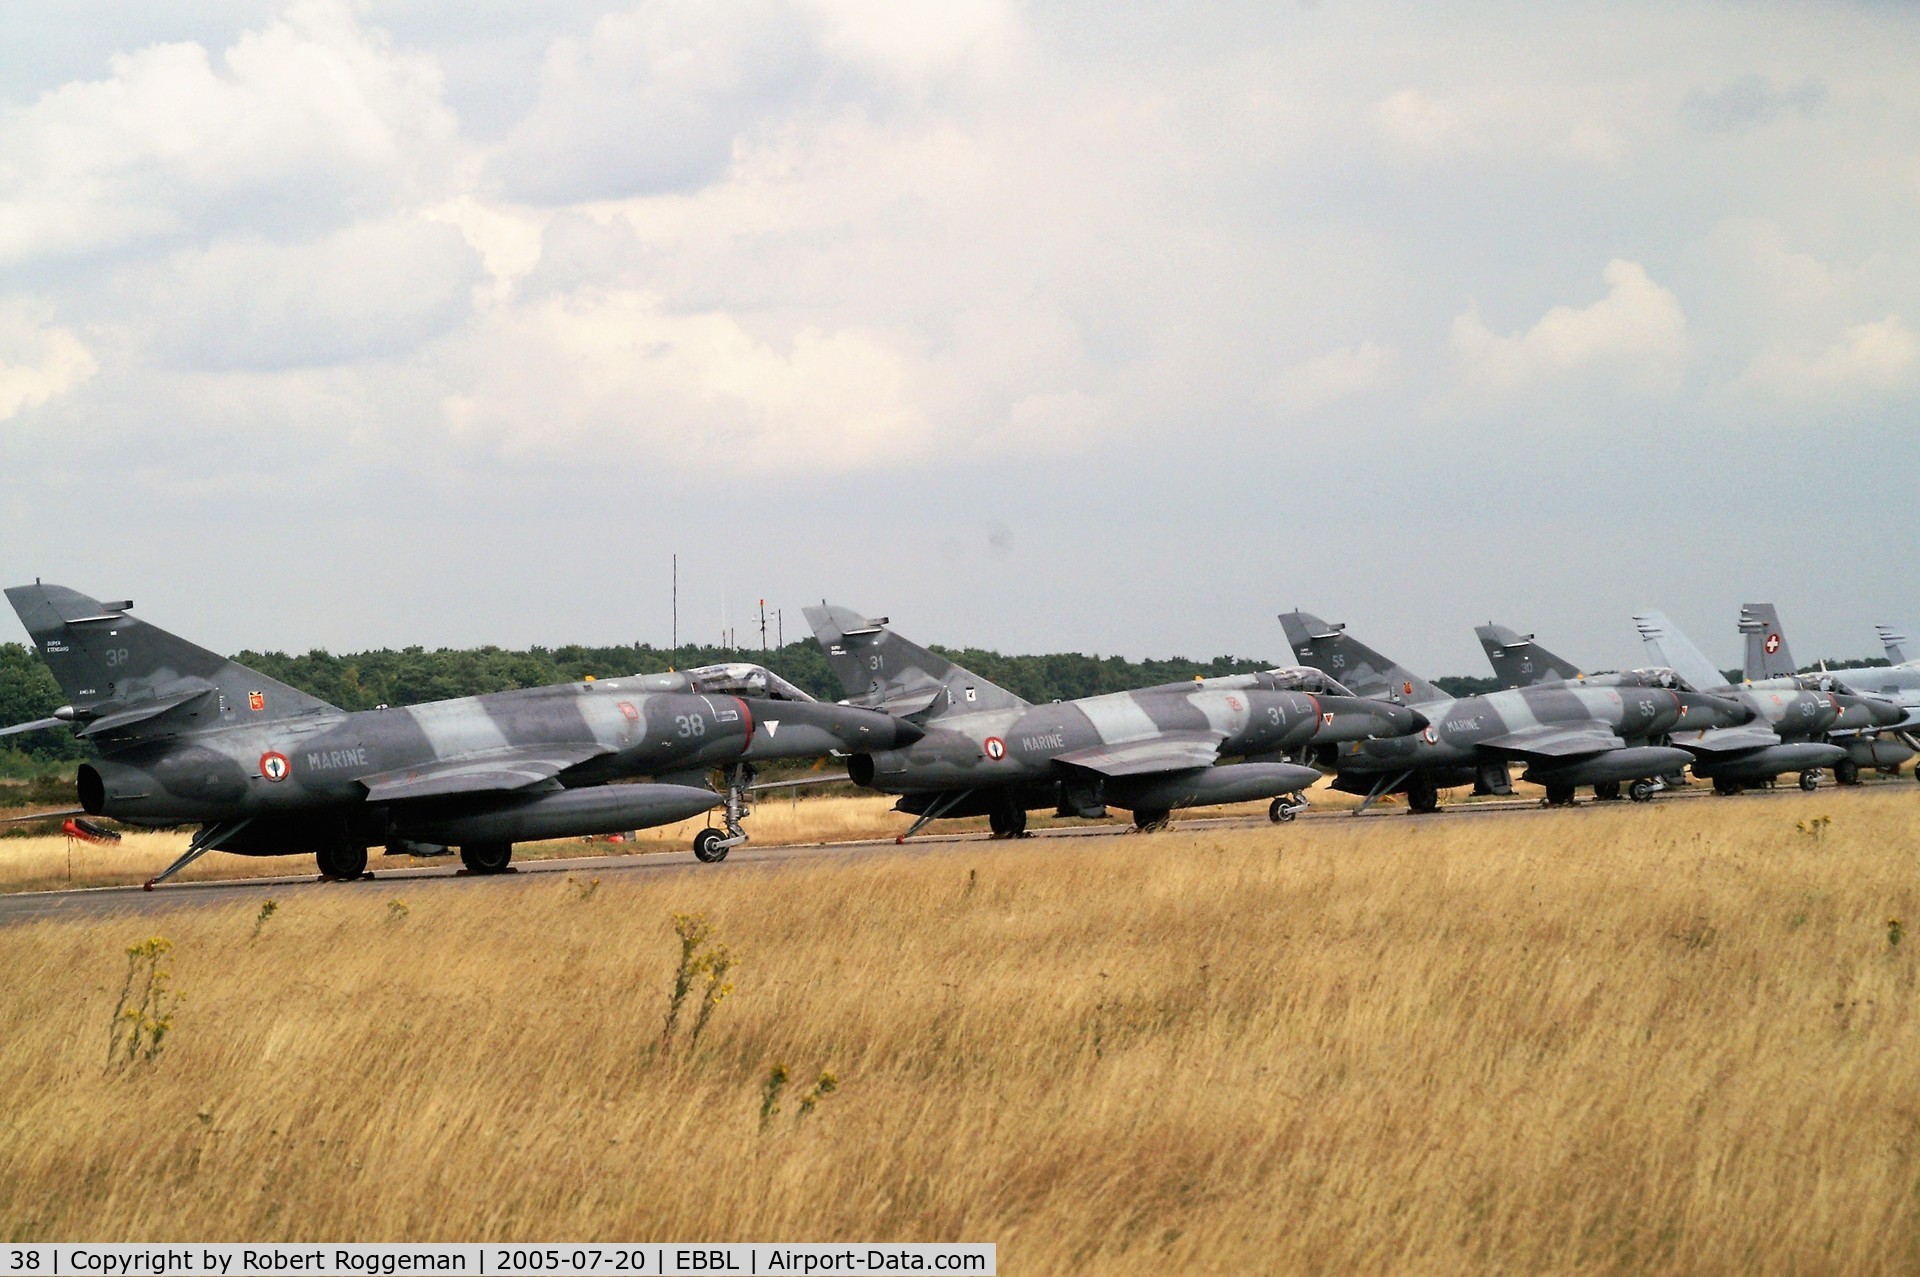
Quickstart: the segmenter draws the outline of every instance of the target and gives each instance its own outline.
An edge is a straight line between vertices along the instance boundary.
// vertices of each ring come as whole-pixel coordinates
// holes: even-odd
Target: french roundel
[[[1422,737],[1428,744],[1436,744],[1438,739],[1437,729],[1429,725],[1422,733]]]
[[[1007,751],[1007,747],[1004,740],[996,736],[989,736],[983,743],[983,747],[986,757],[993,761],[999,761],[1005,758]]]
[[[269,782],[278,782],[285,779],[290,773],[290,763],[285,755],[276,751],[269,751],[261,756],[259,761],[260,775]]]

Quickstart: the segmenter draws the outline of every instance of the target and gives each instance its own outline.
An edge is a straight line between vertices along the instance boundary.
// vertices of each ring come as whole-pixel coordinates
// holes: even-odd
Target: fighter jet
[[[34,583],[5,593],[70,702],[49,718],[5,729],[5,734],[65,726],[97,747],[98,757],[79,766],[78,795],[84,811],[139,826],[201,825],[184,856],[148,883],[149,889],[210,850],[249,855],[313,854],[324,876],[350,880],[364,873],[369,845],[456,844],[468,869],[486,875],[507,869],[514,842],[605,833],[671,823],[727,803],[729,830],[704,829],[694,848],[702,860],[719,860],[745,836],[737,820],[755,761],[896,748],[920,737],[919,728],[880,712],[818,703],[745,667],[599,680],[349,713],[135,618],[131,602],[101,602],[64,587]],[[728,797],[689,783],[609,784],[642,774],[682,781],[726,768]],[[782,700],[719,693],[730,683]]]
[[[1846,713],[1862,724],[1870,722],[1877,711],[1863,704],[1850,702],[1843,708],[1831,697],[1802,692],[1799,688],[1773,688],[1758,696],[1751,689],[1730,687],[1703,656],[1689,665],[1687,676],[1666,665],[1593,676],[1538,644],[1533,635],[1519,635],[1503,626],[1489,624],[1475,629],[1497,677],[1507,687],[1554,685],[1574,681],[1586,687],[1658,687],[1700,691],[1695,679],[1711,679],[1711,693],[1742,704],[1755,716],[1750,723],[1701,731],[1695,725],[1671,735],[1668,742],[1690,752],[1696,776],[1713,781],[1720,792],[1731,793],[1791,771],[1802,771],[1806,788],[1817,786],[1817,769],[1844,757],[1846,750],[1827,741],[1824,734]],[[1664,661],[1666,648],[1653,650],[1655,660]],[[1776,720],[1786,726],[1782,732],[1768,725]]]
[[[1350,743],[1322,762],[1335,768],[1334,788],[1366,796],[1361,811],[1388,793],[1405,792],[1412,812],[1436,811],[1439,788],[1473,784],[1477,793],[1511,794],[1510,763],[1525,764],[1522,780],[1544,786],[1549,805],[1571,803],[1578,785],[1629,782],[1629,795],[1637,802],[1652,798],[1657,778],[1680,769],[1690,759],[1687,751],[1657,743],[1679,727],[1747,722],[1752,712],[1721,699],[1674,688],[1537,686],[1456,699],[1346,633],[1345,627],[1297,610],[1280,616],[1289,643],[1298,658],[1338,679],[1360,695],[1410,705],[1431,721],[1418,737]]]
[[[1766,688],[1736,687],[1661,612],[1647,611],[1632,617],[1651,658],[1691,687],[1734,700],[1755,712],[1754,722],[1733,730],[1678,733],[1674,741],[1694,754],[1693,774],[1712,782],[1717,793],[1732,794],[1797,771],[1801,788],[1811,791],[1818,786],[1820,770],[1847,756],[1847,750],[1824,739],[1836,727],[1890,726],[1902,716],[1885,702],[1839,692],[1808,690],[1790,686]]]
[[[901,842],[937,818],[986,815],[996,835],[1020,836],[1030,809],[1051,808],[1063,817],[1102,818],[1108,805],[1130,811],[1139,830],[1162,827],[1173,809],[1271,798],[1269,816],[1289,820],[1301,805],[1289,797],[1320,779],[1316,769],[1288,759],[1314,743],[1405,735],[1426,725],[1411,709],[1356,698],[1307,670],[1219,677],[1036,706],[893,632],[886,618],[869,619],[842,607],[823,605],[805,610],[817,640],[853,705],[886,711],[925,728],[924,738],[902,746],[862,753],[850,760],[849,774],[857,784],[901,797],[895,808],[916,817]]]
[[[1746,638],[1743,677],[1747,687],[1769,691],[1783,688],[1830,693],[1863,700],[1863,704],[1852,705],[1828,732],[1828,739],[1848,752],[1832,764],[1835,781],[1842,785],[1857,785],[1862,768],[1874,768],[1889,776],[1919,751],[1914,741],[1914,729],[1920,726],[1920,671],[1861,669],[1799,673],[1773,603],[1748,603],[1741,606],[1739,629]],[[1890,714],[1877,702],[1883,699],[1902,709],[1899,719],[1889,722]],[[1902,682],[1909,684],[1906,694],[1900,695]],[[1874,691],[1868,691],[1869,682],[1878,682]]]

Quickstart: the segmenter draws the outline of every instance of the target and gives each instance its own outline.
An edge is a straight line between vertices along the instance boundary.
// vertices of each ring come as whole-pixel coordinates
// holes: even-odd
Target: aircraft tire
[[[1288,796],[1281,796],[1272,800],[1268,813],[1270,821],[1274,823],[1288,823],[1293,821],[1296,817],[1295,809]]]
[[[1024,808],[1015,806],[1007,814],[1005,822],[1007,835],[1013,838],[1021,838],[1026,835],[1027,813]]]
[[[1419,777],[1409,784],[1406,794],[1410,811],[1421,814],[1435,812],[1439,806],[1437,789],[1431,781],[1424,777]]]
[[[1736,795],[1740,793],[1743,787],[1740,781],[1723,777],[1715,777],[1712,782],[1714,790],[1717,794],[1726,795]]]
[[[510,843],[481,843],[465,845],[460,848],[461,860],[468,870],[476,874],[495,874],[505,872],[510,863],[512,847]]]
[[[1844,758],[1834,764],[1833,773],[1836,783],[1842,786],[1853,786],[1860,783],[1858,766],[1851,758]]]
[[[1546,801],[1549,806],[1563,806],[1572,805],[1575,800],[1576,787],[1570,782],[1553,782],[1546,785]]]
[[[730,848],[716,845],[724,840],[726,834],[720,829],[710,827],[699,830],[693,841],[693,851],[697,859],[704,863],[718,863],[726,859]]]
[[[316,854],[317,867],[322,876],[335,881],[350,881],[358,878],[365,873],[368,857],[367,848],[342,844],[324,849]]]
[[[1166,829],[1170,821],[1170,809],[1141,808],[1133,811],[1133,823],[1137,832],[1152,832]]]
[[[1621,796],[1621,786],[1619,781],[1601,781],[1594,784],[1595,796],[1597,800],[1606,801],[1617,801]]]
[[[1810,769],[1799,773],[1798,784],[1800,789],[1806,792],[1814,792],[1819,787],[1820,774],[1818,769]]]
[[[1627,789],[1627,795],[1630,800],[1637,803],[1643,803],[1651,801],[1655,793],[1652,782],[1642,779],[1632,782]]]

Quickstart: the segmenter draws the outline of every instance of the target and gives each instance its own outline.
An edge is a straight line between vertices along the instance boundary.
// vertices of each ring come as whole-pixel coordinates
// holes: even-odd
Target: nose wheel
[[[726,858],[733,844],[721,829],[709,827],[701,830],[695,835],[692,849],[697,859],[704,863],[719,863]]]
[[[724,829],[710,827],[702,829],[695,835],[692,848],[697,859],[703,863],[718,863],[724,860],[731,849],[749,840],[742,821],[750,812],[746,797],[756,772],[750,764],[740,763],[725,769],[727,785],[722,816]]]
[[[1272,823],[1288,823],[1293,821],[1299,813],[1307,809],[1308,803],[1296,793],[1277,797],[1269,805],[1268,816]]]

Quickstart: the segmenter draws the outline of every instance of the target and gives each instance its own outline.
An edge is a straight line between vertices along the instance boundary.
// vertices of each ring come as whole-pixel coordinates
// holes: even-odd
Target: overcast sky
[[[0,575],[135,599],[146,618],[218,649],[668,641],[670,555],[679,553],[682,638],[748,628],[761,596],[799,633],[801,605],[825,597],[892,618],[912,638],[1009,650],[1285,657],[1275,612],[1300,606],[1433,673],[1485,673],[1470,626],[1494,618],[1595,667],[1643,661],[1627,613],[1662,607],[1719,661],[1734,663],[1739,602],[1777,601],[1799,657],[1877,654],[1873,621],[1920,622],[1920,12],[1916,5],[1203,4],[702,0],[621,7],[571,1],[4,4],[0,65]]]

